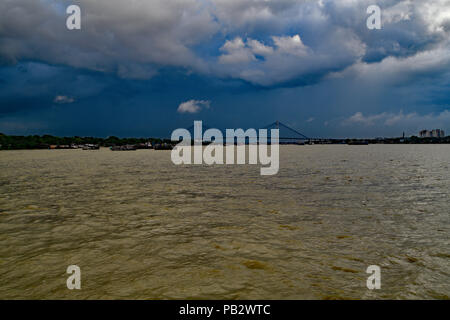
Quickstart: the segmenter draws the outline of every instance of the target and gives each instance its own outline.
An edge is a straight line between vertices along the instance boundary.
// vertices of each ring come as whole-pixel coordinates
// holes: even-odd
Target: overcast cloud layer
[[[259,97],[261,90],[275,90],[280,94],[277,105],[294,103],[284,96],[297,94],[303,105],[318,105],[318,94],[310,86],[320,87],[323,95],[329,94],[335,106],[346,104],[337,114],[322,106],[322,114],[301,111],[297,114],[316,120],[307,121],[308,125],[328,127],[333,124],[341,131],[346,119],[358,113],[362,115],[393,114],[438,115],[450,108],[448,89],[450,74],[450,0],[385,0],[381,1],[367,0],[273,0],[97,0],[59,1],[43,0],[1,0],[0,5],[0,69],[0,83],[20,84],[21,72],[11,70],[11,66],[22,66],[30,80],[23,84],[31,90],[23,94],[6,85],[0,91],[0,117],[19,111],[57,104],[71,107],[101,94],[109,96],[108,83],[118,81],[145,81],[166,78],[167,70],[178,70],[181,74],[167,90],[167,95],[183,86],[183,73],[188,77],[194,75],[220,81],[221,90],[211,83],[210,91],[181,96],[178,101],[173,101],[173,113],[183,103],[189,103],[182,113],[198,113],[203,109],[195,102],[210,101],[211,106],[228,103],[243,104],[239,97],[224,97],[234,81],[244,81],[243,89]],[[93,92],[81,86],[72,87],[76,92],[69,92],[53,82],[65,68],[80,71],[75,75],[93,81],[99,89]],[[66,7],[71,4],[80,5],[82,12],[82,30],[69,32],[66,27]],[[366,26],[367,6],[377,3],[382,9],[382,30],[368,30]],[[50,73],[51,66],[57,66],[48,80],[44,94],[46,100],[38,101],[32,107],[25,97],[41,98],[43,90],[34,80],[46,76],[39,72],[33,76],[28,73],[41,67]],[[363,92],[380,101],[376,108],[373,99],[367,106],[339,95],[354,91]],[[397,92],[417,97],[388,101],[379,97]],[[95,77],[104,77],[106,83],[98,84]],[[335,119],[325,119],[325,114],[335,114]],[[273,116],[289,118],[288,112]],[[365,121],[354,121],[353,125],[362,125]],[[218,89],[222,98],[212,95]],[[445,115],[443,125],[450,125]],[[30,67],[29,62],[43,65]],[[418,87],[423,90],[419,96],[416,91]]]

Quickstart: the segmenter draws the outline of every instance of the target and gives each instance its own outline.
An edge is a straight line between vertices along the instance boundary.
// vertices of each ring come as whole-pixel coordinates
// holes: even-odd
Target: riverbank
[[[170,140],[157,138],[120,138],[112,136],[106,138],[90,137],[81,137],[77,136],[71,137],[59,137],[48,135],[16,136],[1,134],[0,132],[0,150],[21,150],[44,149],[76,149],[86,147],[104,147],[127,146],[131,145],[138,149],[146,149],[156,145],[162,145],[165,143],[170,143]]]
[[[0,150],[22,150],[45,149],[71,149],[86,148],[90,149],[99,147],[120,147],[126,146],[130,150],[130,146],[135,149],[150,149],[156,146],[175,145],[170,139],[152,138],[120,138],[112,136],[106,138],[90,137],[81,137],[77,136],[71,137],[59,137],[48,135],[16,136],[0,134]],[[442,138],[421,138],[413,136],[404,138],[386,138],[364,139],[350,139],[344,138],[342,139],[322,138],[298,141],[294,141],[289,144],[341,144],[356,145],[379,144],[450,144],[450,136]],[[170,149],[162,147],[159,149]]]

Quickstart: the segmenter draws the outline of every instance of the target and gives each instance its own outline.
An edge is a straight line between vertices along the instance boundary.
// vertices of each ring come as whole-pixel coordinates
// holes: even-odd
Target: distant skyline
[[[205,125],[218,128],[260,128],[278,120],[311,137],[336,138],[398,137],[402,135],[418,135],[421,130],[441,129],[450,133],[450,0],[411,1],[407,0],[359,0],[263,1],[235,0],[136,0],[131,3],[118,0],[41,0],[0,1],[0,132],[14,135],[45,134],[68,136],[169,137],[173,129],[191,126],[195,120],[203,120]],[[81,30],[68,30],[66,26],[66,7],[75,3],[81,7]],[[382,30],[368,30],[366,8],[373,4],[379,5],[382,13]]]

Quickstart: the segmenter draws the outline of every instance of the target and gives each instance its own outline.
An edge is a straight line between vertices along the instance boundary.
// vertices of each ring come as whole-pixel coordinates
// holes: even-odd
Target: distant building
[[[444,130],[439,129],[435,129],[430,131],[428,130],[424,130],[420,131],[419,136],[422,138],[441,138],[445,137],[445,133]]]
[[[426,138],[431,136],[431,132],[427,130],[422,130],[421,132],[420,130],[419,137],[422,138]]]
[[[436,129],[432,130],[432,137],[441,138],[445,137],[445,134],[443,130],[439,129]]]

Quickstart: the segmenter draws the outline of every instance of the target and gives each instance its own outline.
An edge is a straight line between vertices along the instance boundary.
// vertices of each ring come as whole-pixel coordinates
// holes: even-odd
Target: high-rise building
[[[427,130],[422,130],[421,132],[420,130],[419,136],[420,138],[424,138],[431,137],[431,132]]]
[[[433,130],[432,131],[431,136],[437,138],[441,138],[445,137],[445,134],[443,130],[439,129],[435,129]]]
[[[440,129],[435,129],[430,131],[428,130],[424,130],[420,131],[419,136],[422,138],[427,138],[431,137],[436,138],[441,138],[445,137],[445,133],[444,130]]]

